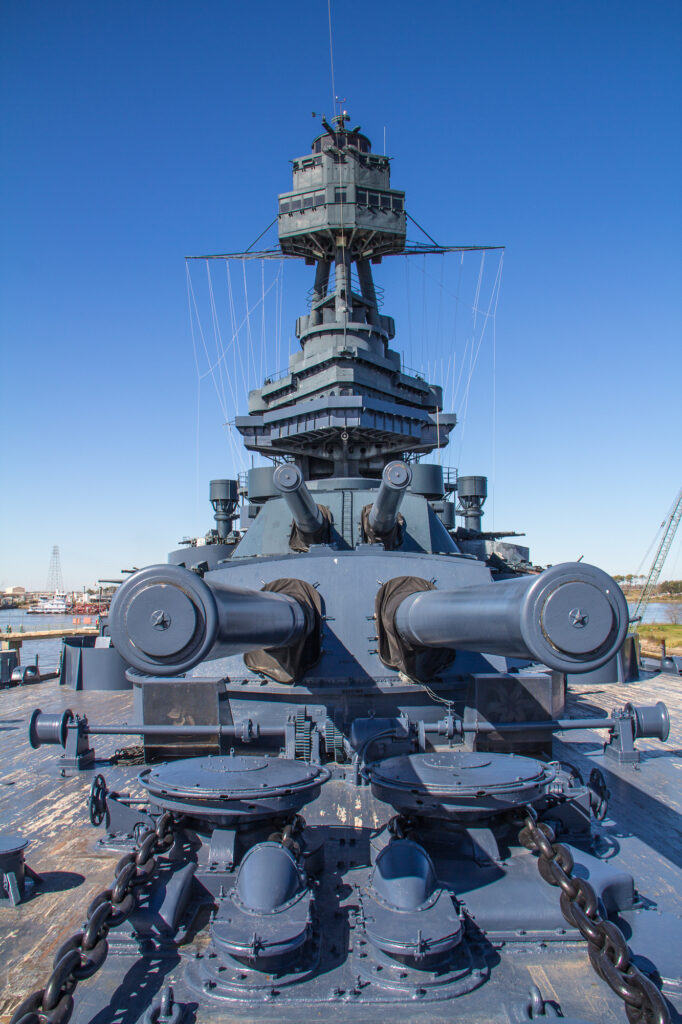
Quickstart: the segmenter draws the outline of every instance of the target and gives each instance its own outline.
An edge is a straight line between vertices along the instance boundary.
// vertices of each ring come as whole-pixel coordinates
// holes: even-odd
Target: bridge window
[[[280,214],[288,213],[290,210],[290,204],[289,200],[281,200],[279,204],[279,210]]]
[[[401,197],[393,196],[392,199],[392,207],[394,212],[403,213],[403,200]]]
[[[347,190],[344,188],[336,188],[335,191],[334,203],[345,203],[347,200]]]
[[[358,204],[363,205],[367,205],[368,199],[368,195],[366,190],[360,189],[356,189],[356,200]]]

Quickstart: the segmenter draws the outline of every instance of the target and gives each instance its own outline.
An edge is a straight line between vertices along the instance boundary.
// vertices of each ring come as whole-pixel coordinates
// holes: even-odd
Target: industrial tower
[[[61,563],[60,553],[60,549],[58,545],[54,545],[52,549],[47,578],[46,591],[52,593],[64,590],[64,586]]]

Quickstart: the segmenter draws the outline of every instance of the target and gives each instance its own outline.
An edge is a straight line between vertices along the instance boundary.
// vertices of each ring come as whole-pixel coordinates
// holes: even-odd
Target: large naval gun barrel
[[[205,659],[214,659],[255,650],[291,647],[313,630],[316,619],[300,601],[284,593],[256,591],[215,582],[207,583],[195,573],[179,566],[162,564],[148,567],[135,573],[116,591],[110,607],[109,626],[114,645],[124,659],[142,672],[154,675],[173,675],[187,671]]]
[[[577,673],[595,670],[615,655],[624,641],[629,619],[627,603],[620,589],[611,577],[594,566],[576,562],[556,565],[536,575],[453,590],[425,590],[406,597],[395,610],[394,623],[398,635],[409,644],[419,647],[441,647],[535,660],[559,671]]]
[[[369,513],[368,524],[374,534],[379,538],[391,533],[396,525],[400,506],[405,493],[411,482],[412,472],[408,465],[400,461],[393,461],[385,466],[382,476],[382,481],[376,498]]]
[[[305,536],[314,536],[322,531],[325,525],[324,519],[313,497],[304,480],[301,470],[295,464],[283,464],[276,469],[273,478],[274,485],[280,492],[286,501],[298,530]]]

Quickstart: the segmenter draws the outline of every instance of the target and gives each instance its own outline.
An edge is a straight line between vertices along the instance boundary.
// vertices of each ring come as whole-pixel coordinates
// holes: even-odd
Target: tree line
[[[658,583],[653,589],[653,594],[657,596],[678,596],[682,595],[682,580],[669,580]],[[631,573],[622,575],[614,575],[613,579],[625,588],[634,587],[641,588],[644,584],[645,578]]]

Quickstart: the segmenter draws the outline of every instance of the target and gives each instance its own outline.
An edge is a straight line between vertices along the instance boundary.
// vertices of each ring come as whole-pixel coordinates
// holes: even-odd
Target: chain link
[[[54,959],[52,972],[44,988],[36,991],[24,999],[15,1010],[9,1024],[67,1024],[72,1015],[74,1007],[73,993],[78,982],[94,975],[103,965],[108,953],[107,935],[110,929],[118,927],[130,917],[137,905],[136,889],[151,879],[157,864],[156,857],[169,849],[173,842],[173,816],[166,811],[156,822],[155,828],[145,830],[139,838],[136,850],[125,855],[116,865],[112,887],[99,893],[90,904],[83,929],[75,933],[59,947]]]
[[[168,987],[155,997],[151,1004],[147,1009],[142,1020],[142,1024],[180,1024],[183,1015],[181,1006],[174,1002],[173,989]]]
[[[671,1019],[664,997],[655,984],[632,963],[630,951],[623,934],[617,926],[600,915],[595,890],[585,879],[573,876],[574,861],[570,851],[564,844],[556,843],[553,831],[546,823],[537,822],[534,809],[528,806],[524,826],[519,834],[519,842],[526,848],[538,854],[538,870],[544,881],[561,889],[560,905],[563,916],[570,925],[578,930],[587,942],[590,961],[595,971],[625,1003],[626,1016],[629,1024],[670,1024]]]

